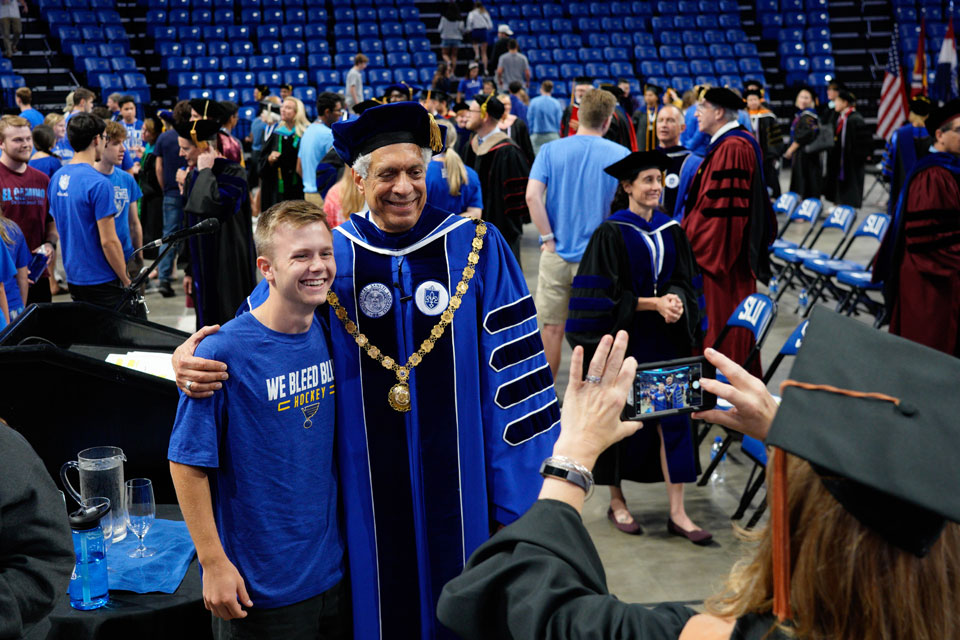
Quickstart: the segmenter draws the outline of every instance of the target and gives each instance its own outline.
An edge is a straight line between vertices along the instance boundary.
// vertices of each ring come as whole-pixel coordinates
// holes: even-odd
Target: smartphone
[[[28,269],[28,277],[31,281],[36,282],[43,276],[44,272],[47,268],[49,262],[49,258],[43,251],[34,253]]]
[[[716,396],[703,390],[700,382],[702,378],[714,378],[716,374],[715,367],[702,356],[658,362],[639,364],[632,389],[621,417],[625,420],[646,420],[712,409],[716,404]]]

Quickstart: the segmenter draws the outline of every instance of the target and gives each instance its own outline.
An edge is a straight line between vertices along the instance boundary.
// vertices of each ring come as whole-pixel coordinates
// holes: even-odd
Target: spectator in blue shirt
[[[44,117],[42,113],[32,107],[32,92],[30,88],[26,87],[19,87],[15,94],[15,99],[16,105],[20,110],[20,116],[28,120],[30,124],[31,128],[35,127],[43,123]]]
[[[54,152],[54,146],[56,143],[56,135],[51,127],[42,124],[33,128],[32,133],[35,152],[29,161],[29,165],[50,177],[63,166],[61,158]]]
[[[123,287],[130,284],[121,242],[116,232],[114,195],[111,182],[93,167],[103,150],[105,122],[89,113],[76,113],[70,119],[67,129],[67,135],[75,152],[74,159],[51,177],[48,193],[51,213],[61,238],[61,250],[71,297],[76,301],[83,301],[113,309],[122,301]]]
[[[302,137],[298,154],[298,171],[303,179],[304,199],[321,207],[323,206],[323,193],[319,192],[317,181],[317,170],[323,158],[333,145],[333,134],[331,126],[342,118],[344,97],[334,92],[321,92],[317,98],[317,109],[318,119],[307,128]]]
[[[143,155],[143,147],[142,132],[143,122],[137,118],[137,109],[135,99],[131,96],[123,96],[119,99],[120,113],[120,122],[125,129],[127,134],[126,139],[123,144],[126,153],[124,155],[129,157],[133,163],[139,163]]]
[[[445,211],[477,219],[481,218],[483,205],[481,186],[479,177],[475,170],[465,165],[455,149],[458,137],[454,124],[440,119],[441,130],[446,132],[444,152],[434,156],[428,165],[426,179],[428,204]]]
[[[457,93],[457,102],[464,102],[469,103],[477,93],[481,92],[483,86],[483,82],[479,75],[479,63],[473,61],[468,64],[468,75],[459,82]]]
[[[531,135],[532,146],[535,154],[539,153],[540,148],[548,142],[559,139],[560,124],[563,112],[563,107],[558,100],[552,97],[553,85],[552,80],[544,80],[540,86],[540,95],[532,99],[527,109],[527,120]]]
[[[32,257],[22,230],[15,222],[0,214],[0,253],[8,253],[14,267],[14,274],[2,280],[3,289],[8,309],[9,318],[11,322],[16,319],[20,312],[24,309],[29,287],[28,272]]]
[[[125,152],[126,129],[121,122],[108,121],[104,133],[106,140],[100,160],[96,163],[95,168],[110,180],[113,190],[114,203],[116,210],[115,222],[117,234],[123,247],[124,258],[127,264],[127,272],[131,279],[135,277],[142,265],[142,257],[138,256],[139,260],[132,259],[134,250],[142,246],[142,230],[138,208],[138,200],[142,197],[142,192],[135,178],[125,171],[116,169],[122,166],[122,158]]]

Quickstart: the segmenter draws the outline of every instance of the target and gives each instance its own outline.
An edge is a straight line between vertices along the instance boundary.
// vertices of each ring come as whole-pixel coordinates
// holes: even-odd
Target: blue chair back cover
[[[861,237],[874,237],[878,242],[882,242],[884,236],[890,223],[890,216],[884,213],[871,213],[863,220],[854,233],[854,238]]]
[[[776,314],[776,305],[766,294],[755,293],[744,298],[734,311],[727,322],[728,326],[745,328],[753,333],[756,343],[760,343],[766,331]]]
[[[806,198],[800,205],[790,216],[790,220],[795,220],[805,222],[812,224],[818,219],[822,211],[822,203],[819,198]]]
[[[791,216],[799,205],[801,200],[799,194],[792,192],[784,192],[775,202],[773,208],[776,213]]]

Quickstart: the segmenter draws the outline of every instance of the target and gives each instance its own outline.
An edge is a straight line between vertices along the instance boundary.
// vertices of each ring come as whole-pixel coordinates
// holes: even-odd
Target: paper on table
[[[132,369],[169,380],[175,380],[175,376],[170,353],[137,351],[131,351],[124,354],[112,353],[106,357],[106,362]]]

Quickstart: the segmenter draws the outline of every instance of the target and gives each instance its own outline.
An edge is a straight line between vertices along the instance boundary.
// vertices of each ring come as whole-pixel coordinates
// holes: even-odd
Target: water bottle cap
[[[715,443],[722,443],[722,439],[720,436],[716,436],[718,437],[715,437]]]
[[[71,529],[79,531],[92,529],[98,526],[101,519],[111,508],[111,504],[107,503],[92,507],[85,507],[81,506],[78,510],[69,515],[69,520]]]

